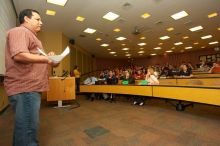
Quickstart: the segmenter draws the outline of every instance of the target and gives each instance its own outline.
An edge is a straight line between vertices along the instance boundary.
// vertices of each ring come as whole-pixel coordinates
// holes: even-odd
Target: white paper
[[[46,53],[45,54],[42,50],[38,49],[40,52],[41,53],[46,56],[52,61],[56,63],[60,63],[58,62],[62,61],[62,59],[70,53],[70,50],[68,45],[66,48],[62,53],[62,54],[59,55],[47,56]]]

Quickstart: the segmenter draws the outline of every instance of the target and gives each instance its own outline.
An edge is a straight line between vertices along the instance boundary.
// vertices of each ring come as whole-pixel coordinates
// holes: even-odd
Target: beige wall
[[[49,71],[50,75],[52,75],[52,70],[55,71],[57,76],[61,76],[63,71],[64,70],[71,71],[75,65],[78,65],[82,74],[84,74],[90,72],[91,72],[94,67],[92,65],[95,63],[91,63],[94,61],[91,56],[91,54],[86,51],[81,47],[76,44],[75,45],[69,44],[69,38],[65,36],[62,32],[57,32],[43,31],[38,34],[38,37],[42,42],[44,49],[48,54],[49,51],[53,51],[57,54],[61,54],[66,47],[67,46],[69,46],[71,50],[69,55],[66,57],[64,59],[57,68],[50,68]]]

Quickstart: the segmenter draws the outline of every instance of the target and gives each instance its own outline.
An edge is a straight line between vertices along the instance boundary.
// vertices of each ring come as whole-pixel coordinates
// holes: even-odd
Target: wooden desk
[[[75,78],[73,77],[50,77],[49,80],[49,86],[50,88],[48,92],[47,93],[47,101],[58,101],[58,106],[62,106],[62,101],[67,100],[74,100],[76,98],[75,93]]]
[[[3,84],[1,84],[0,87],[0,112],[4,110],[9,104],[9,101],[7,96],[5,92]]]

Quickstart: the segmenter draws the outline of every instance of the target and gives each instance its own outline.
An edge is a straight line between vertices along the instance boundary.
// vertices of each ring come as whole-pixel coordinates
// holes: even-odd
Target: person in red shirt
[[[213,63],[213,67],[209,70],[209,73],[211,73],[215,74],[220,73],[220,64],[219,66],[220,63]]]

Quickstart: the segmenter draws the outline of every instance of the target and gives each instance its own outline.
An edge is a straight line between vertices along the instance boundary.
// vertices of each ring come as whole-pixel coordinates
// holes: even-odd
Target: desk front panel
[[[80,88],[80,92],[89,92],[96,93],[109,93],[122,94],[137,95],[148,96],[152,96],[152,86],[143,86],[127,85],[81,85]]]
[[[213,90],[210,86],[209,88],[203,87],[191,87],[177,86],[179,87],[171,86],[154,86],[153,89],[153,96],[156,97],[171,99],[173,99],[189,101],[195,102],[208,104],[215,105],[220,105],[220,88],[216,87],[217,88],[213,87]]]

